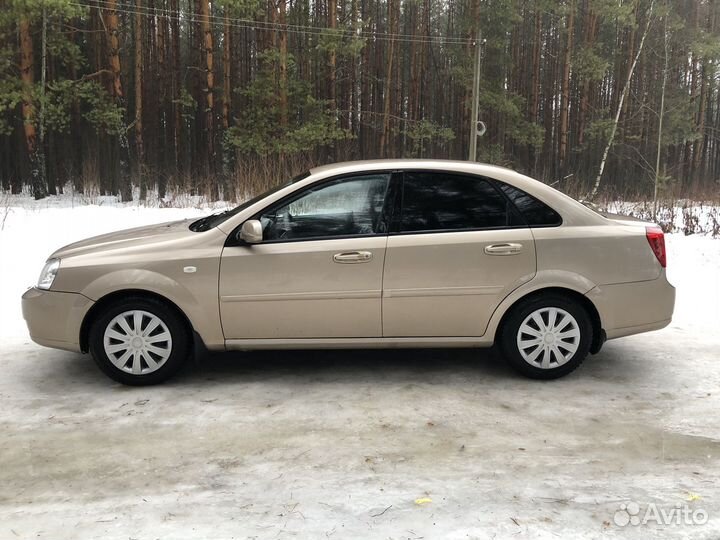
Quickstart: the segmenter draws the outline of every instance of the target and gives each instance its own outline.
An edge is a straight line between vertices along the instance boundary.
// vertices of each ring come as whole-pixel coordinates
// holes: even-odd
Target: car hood
[[[105,251],[145,246],[198,234],[189,230],[190,219],[175,221],[123,230],[96,236],[67,245],[57,250],[52,254],[50,258],[63,258],[81,255],[99,253]]]

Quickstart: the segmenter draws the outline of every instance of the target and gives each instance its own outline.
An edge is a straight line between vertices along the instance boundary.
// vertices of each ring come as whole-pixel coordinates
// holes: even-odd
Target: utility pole
[[[476,161],[477,155],[478,123],[479,93],[482,46],[480,23],[478,21],[478,26],[475,47],[475,60],[473,84],[470,124],[470,132],[469,161]]]

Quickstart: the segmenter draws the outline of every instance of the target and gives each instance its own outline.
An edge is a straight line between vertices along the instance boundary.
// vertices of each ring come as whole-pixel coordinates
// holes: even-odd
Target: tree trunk
[[[582,83],[578,116],[577,129],[577,142],[578,146],[582,147],[585,141],[585,129],[589,110],[591,86],[591,82],[589,78],[585,77]],[[595,42],[597,26],[597,15],[593,12],[592,7],[588,1],[587,10],[587,23],[585,26],[585,48],[591,50]]]
[[[106,35],[108,63],[110,74],[108,81],[108,91],[118,104],[123,105],[124,99],[123,89],[121,81],[121,68],[118,31],[119,24],[116,6],[116,0],[108,0],[105,6],[104,22]],[[113,136],[106,139],[105,149],[106,155],[100,159],[101,177],[109,176],[110,191],[114,194],[120,193],[121,199],[125,201],[132,199],[132,186],[126,176],[127,172],[124,167],[121,172],[121,161],[120,152],[127,150],[126,146],[123,142],[124,134],[120,138]]]
[[[139,183],[140,191],[140,200],[146,200],[147,188],[144,177],[145,157],[143,142],[143,85],[142,81],[143,75],[143,65],[142,0],[135,0],[135,4],[136,12],[134,16],[134,41],[135,51],[134,74],[134,84],[135,114],[134,125],[137,166],[137,179]]]
[[[703,153],[703,145],[705,134],[705,127],[708,87],[706,62],[703,60],[699,75],[700,81],[699,105],[695,122],[697,137],[694,143],[693,154],[693,182],[696,193],[702,181],[701,169]]]
[[[371,112],[371,87],[372,71],[371,58],[372,42],[368,41],[363,48],[361,56],[359,72],[360,82],[360,108],[358,117],[359,121],[359,141],[360,159],[369,157],[370,150],[369,145],[370,134],[369,125],[372,118],[369,113]],[[370,0],[361,0],[361,20],[366,22],[368,29],[372,30],[376,23],[372,19],[370,15]]]
[[[388,56],[385,79],[383,115],[383,127],[380,139],[380,146],[379,153],[381,157],[387,157],[386,145],[390,135],[391,124],[390,120],[391,114],[391,97],[393,61],[395,42],[391,37],[389,45]]]
[[[705,154],[707,138],[706,129],[706,119],[710,92],[709,87],[709,73],[714,71],[710,68],[711,62],[706,58],[702,59],[700,73],[700,85],[699,106],[696,121],[696,129],[698,136],[695,142],[693,152],[693,164],[694,184],[696,195],[703,196],[702,192],[698,193],[705,176],[705,171],[703,167],[705,160]],[[713,2],[710,2],[708,7],[711,11],[707,28],[709,35],[714,35],[715,25],[715,13]]]
[[[571,0],[568,6],[569,10],[567,18],[567,24],[561,83],[561,98],[559,120],[559,145],[558,156],[560,175],[563,176],[565,172],[567,158],[568,144],[568,121],[570,102],[570,69],[574,29],[575,13],[575,0]]]
[[[223,48],[223,102],[222,117],[223,127],[226,131],[230,125],[231,94],[232,90],[231,79],[231,28],[229,14],[229,8],[225,5],[224,12],[224,25]]]
[[[668,70],[668,46],[667,15],[665,15],[663,28],[664,32],[663,40],[664,46],[664,63],[662,73],[661,98],[660,102],[657,142],[655,171],[654,178],[653,205],[653,221],[656,221],[658,192],[659,188],[660,169],[662,145],[663,126],[665,103],[665,98]]]
[[[535,123],[538,119],[540,88],[540,63],[542,43],[542,20],[541,11],[536,0],[533,30],[532,53],[532,63],[530,89],[530,96],[528,112],[528,122]],[[532,145],[528,145],[528,165],[531,173],[535,171],[536,165],[535,147]]]
[[[693,51],[690,56],[690,86],[689,91],[691,104],[695,109],[697,100],[698,72],[698,65],[699,61],[697,53]],[[690,140],[686,140],[685,147],[685,154],[684,159],[686,187],[692,188],[694,183],[694,173],[693,169],[694,161],[692,157],[693,149],[693,142]],[[695,33],[699,27],[699,6],[694,1],[692,6],[693,14],[693,18],[692,29]]]
[[[278,20],[280,27],[279,36],[279,95],[280,123],[283,129],[288,128],[288,39],[286,15],[286,0],[279,0],[279,20]]]
[[[543,151],[543,158],[544,164],[543,175],[546,179],[552,177],[556,170],[554,156],[554,147],[553,140],[554,134],[556,83],[556,75],[557,63],[555,60],[557,53],[557,48],[556,44],[557,40],[553,39],[555,33],[552,26],[548,27],[546,39],[548,43],[548,55],[549,59],[544,66],[543,111],[543,124],[544,128]]]
[[[204,90],[205,98],[205,127],[207,162],[206,174],[211,175],[214,170],[214,88],[213,53],[213,38],[210,20],[210,11],[209,0],[200,0],[199,4],[200,24],[203,42],[203,48],[205,55],[205,86]],[[216,196],[216,191],[214,188],[212,195]]]
[[[105,23],[108,51],[108,59],[111,76],[109,87],[110,94],[117,99],[121,99],[123,95],[121,80],[121,66],[119,52],[118,23],[118,17],[116,9],[116,0],[107,0],[105,4],[106,7],[104,25]]]
[[[328,106],[330,111],[334,118],[337,118],[338,113],[336,72],[337,74],[337,56],[335,39],[336,39],[335,31],[337,27],[337,0],[327,0],[327,22],[332,38],[332,44],[329,52],[327,64],[328,78]],[[337,161],[337,150],[334,145],[330,150],[332,159]]]
[[[413,38],[415,38],[410,45],[410,89],[408,99],[407,121],[413,122],[418,119],[417,105],[419,100],[420,63],[422,52],[421,50],[422,44],[418,44],[417,37],[422,35],[423,31],[422,27],[418,25],[418,19],[421,17],[418,12],[418,4],[413,4],[408,8]]]
[[[35,200],[46,197],[46,187],[42,172],[42,152],[37,143],[37,134],[35,124],[35,106],[33,98],[34,72],[34,53],[33,44],[29,21],[23,16],[19,22],[20,48],[20,73],[22,88],[22,110],[24,137],[29,160],[30,183]]]
[[[172,82],[173,86],[172,90],[173,100],[173,146],[176,182],[180,181],[178,177],[183,170],[183,158],[181,152],[183,125],[181,106],[180,102],[182,86],[181,82],[183,79],[181,72],[180,28],[180,22],[178,16],[171,19],[172,44],[171,48],[173,60],[172,63]],[[170,0],[170,9],[178,12],[179,0]],[[165,194],[163,188],[163,194],[159,193],[159,197]]]
[[[47,193],[51,195],[57,195],[58,167],[51,167],[52,175],[47,175],[47,163],[48,155],[52,157],[52,144],[46,144],[45,125],[46,88],[47,86],[47,31],[47,6],[43,3],[42,16],[41,49],[41,63],[40,106],[38,123],[39,125],[39,141],[38,145],[40,172],[40,176],[43,185],[47,187]],[[60,187],[62,194],[62,184]],[[49,143],[53,143],[52,139]]]
[[[380,147],[379,151],[380,157],[387,157],[387,146],[391,133],[391,119],[392,89],[394,78],[395,36],[397,32],[395,16],[395,4],[400,0],[388,0],[388,31],[390,34],[385,75],[384,86],[383,127],[380,139]]]

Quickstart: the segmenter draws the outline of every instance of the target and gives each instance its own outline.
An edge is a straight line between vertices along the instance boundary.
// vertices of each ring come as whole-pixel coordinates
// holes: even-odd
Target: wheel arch
[[[567,287],[559,286],[549,286],[530,291],[516,298],[505,308],[496,324],[494,332],[495,342],[502,331],[507,320],[512,312],[520,303],[528,301],[530,299],[549,294],[556,294],[561,295],[576,301],[585,309],[591,319],[593,332],[590,351],[593,354],[597,353],[600,349],[605,340],[605,333],[602,327],[601,319],[598,310],[591,300],[584,294],[576,290]]]
[[[92,323],[101,313],[115,302],[131,297],[151,299],[161,302],[178,314],[185,325],[192,343],[194,344],[203,341],[195,330],[189,318],[177,304],[161,294],[143,289],[123,289],[111,292],[103,296],[97,300],[84,316],[80,329],[79,341],[81,352],[89,352],[89,334]]]

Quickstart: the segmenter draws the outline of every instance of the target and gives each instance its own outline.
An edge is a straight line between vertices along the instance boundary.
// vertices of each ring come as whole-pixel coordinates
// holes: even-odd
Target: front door
[[[534,276],[536,269],[535,247],[532,233],[509,200],[487,180],[479,177],[433,171],[404,173],[401,215],[397,229],[388,239],[383,288],[383,336],[388,337],[448,336],[467,337],[483,335],[493,311],[507,294]]]
[[[251,245],[229,246],[223,250],[220,272],[219,290],[222,325],[226,339],[274,339],[376,337],[382,336],[381,309],[382,275],[387,243],[387,221],[384,203],[390,183],[390,173],[375,173],[338,178],[312,185],[264,210],[256,217],[263,224],[263,243]]]

